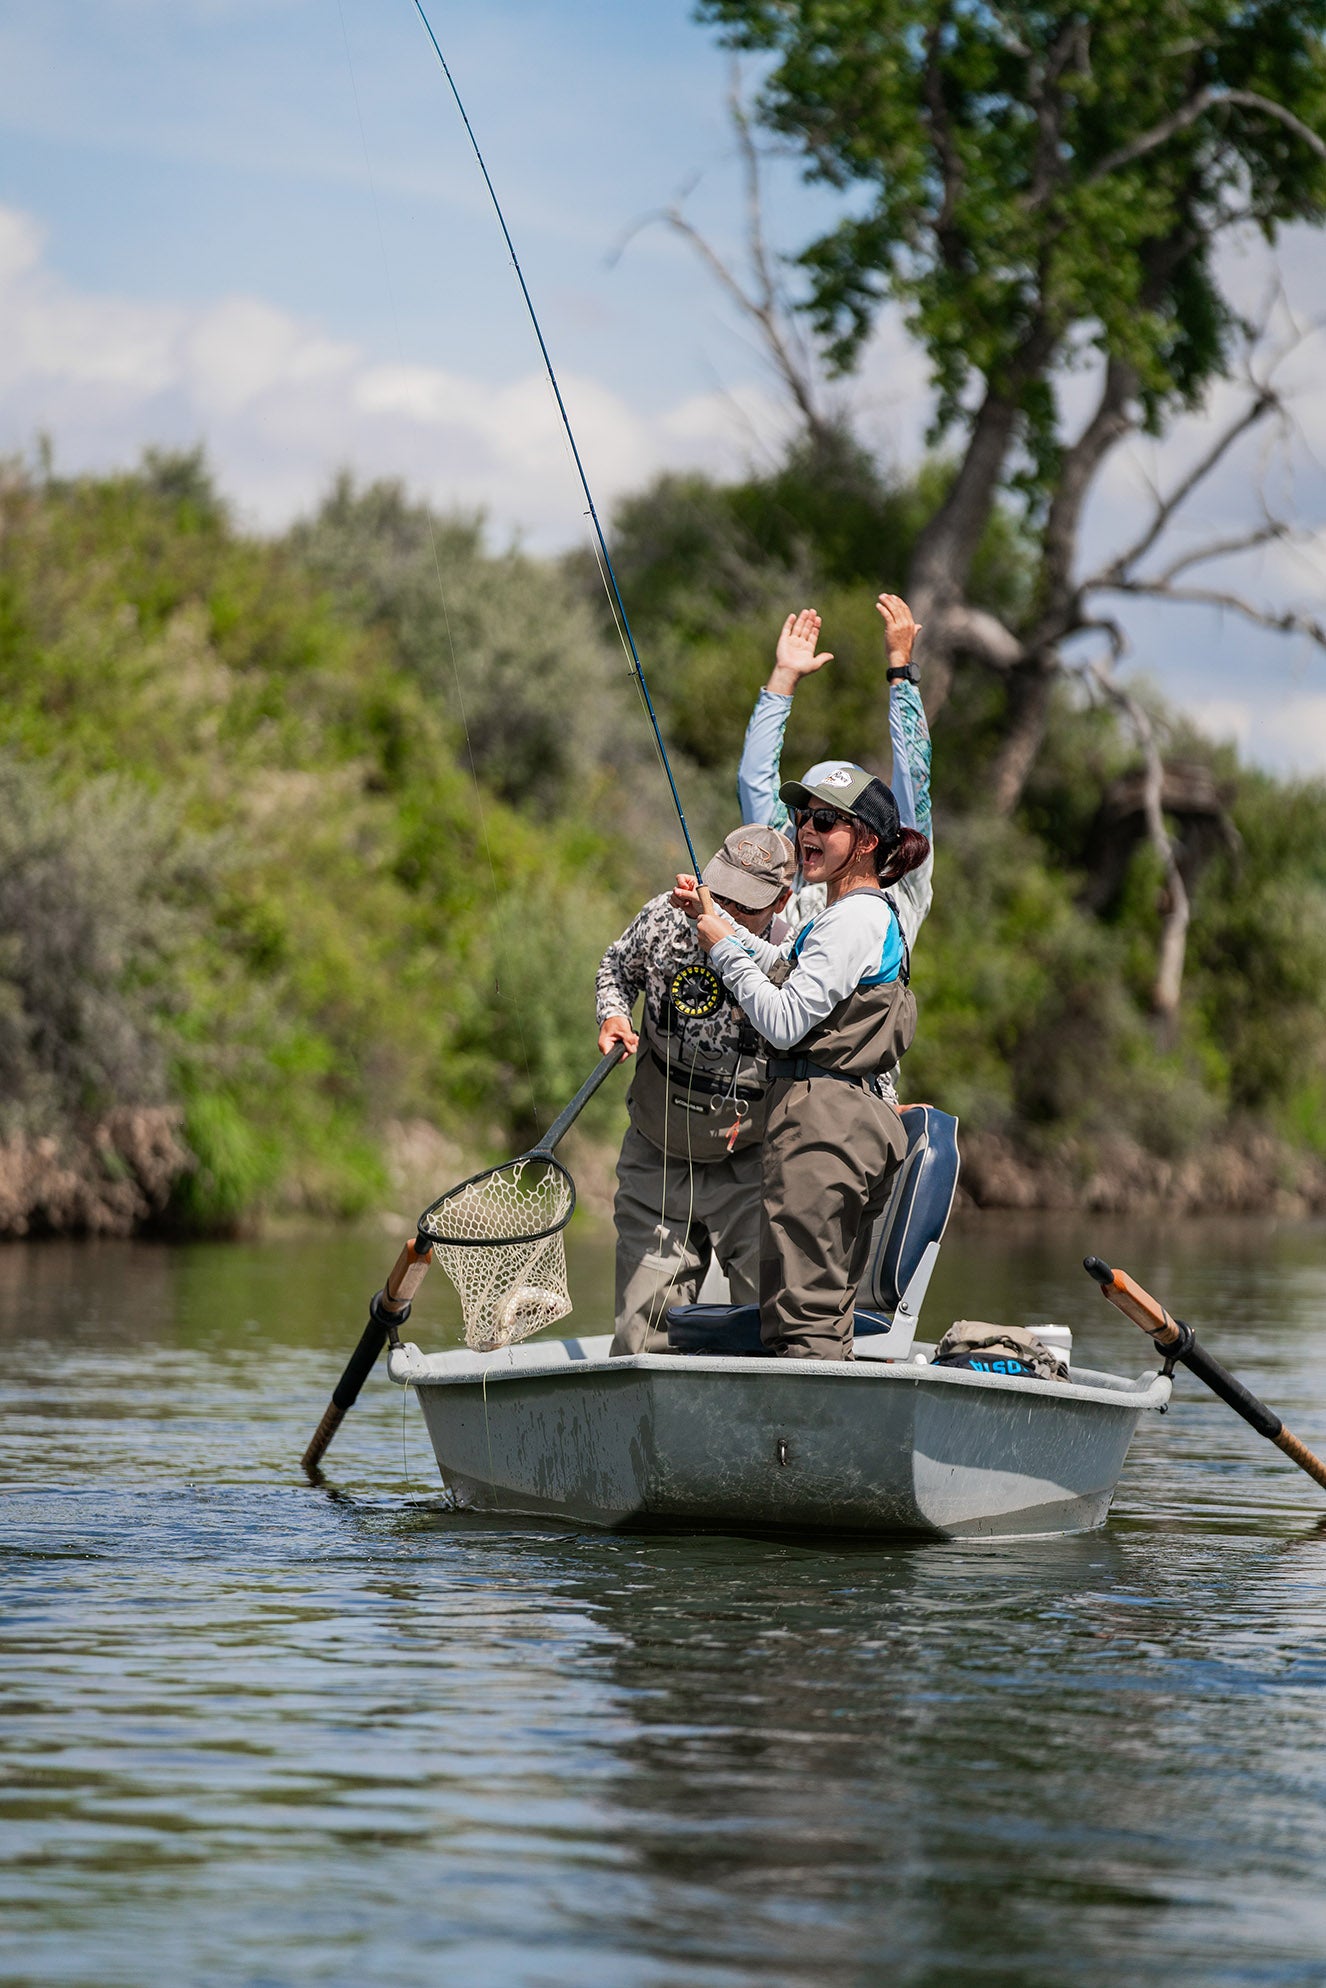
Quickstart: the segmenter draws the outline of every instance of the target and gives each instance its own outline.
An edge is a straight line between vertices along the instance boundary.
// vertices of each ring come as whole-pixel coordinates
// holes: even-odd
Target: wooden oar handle
[[[1191,1327],[1172,1318],[1161,1304],[1124,1272],[1113,1269],[1097,1257],[1084,1258],[1084,1267],[1099,1285],[1104,1295],[1122,1312],[1200,1379],[1260,1435],[1270,1441],[1325,1490],[1326,1465],[1284,1426],[1276,1412],[1263,1402],[1197,1342]]]
[[[1279,1433],[1272,1439],[1276,1446],[1322,1487],[1326,1490],[1326,1465],[1298,1439],[1282,1426]]]
[[[1168,1349],[1178,1345],[1183,1337],[1180,1328],[1161,1304],[1125,1272],[1112,1268],[1096,1257],[1087,1257],[1083,1266],[1099,1285],[1104,1296],[1162,1347]]]
[[[432,1260],[432,1242],[415,1236],[407,1240],[384,1286],[380,1299],[387,1312],[399,1314],[412,1303],[423,1281]]]

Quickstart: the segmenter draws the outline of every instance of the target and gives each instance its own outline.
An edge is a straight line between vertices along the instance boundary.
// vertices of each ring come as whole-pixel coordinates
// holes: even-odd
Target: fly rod
[[[611,592],[611,598],[623,630],[632,665],[671,792],[694,875],[699,879],[700,869],[671,766],[597,510],[541,325],[499,200],[457,85],[420,0],[413,2],[446,78],[467,134],[495,212],[528,311],[581,484]],[[699,889],[706,911],[712,908],[702,884]]]

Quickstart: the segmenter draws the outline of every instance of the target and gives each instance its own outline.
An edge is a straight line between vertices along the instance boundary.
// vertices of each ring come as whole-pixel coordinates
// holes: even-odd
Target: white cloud
[[[398,475],[442,505],[486,509],[499,528],[526,532],[535,543],[564,544],[576,535],[585,506],[548,382],[536,368],[496,388],[459,372],[389,361],[256,297],[231,296],[200,305],[141,301],[77,290],[49,266],[40,229],[27,214],[0,206],[0,447],[22,449],[43,429],[53,436],[60,465],[69,471],[124,463],[147,445],[206,444],[222,485],[254,522],[276,528],[316,500],[336,467],[346,463],[365,476]],[[751,433],[779,432],[788,419],[773,393],[754,388],[687,396],[644,416],[601,383],[569,372],[560,381],[599,510],[665,467],[734,468],[745,458]]]

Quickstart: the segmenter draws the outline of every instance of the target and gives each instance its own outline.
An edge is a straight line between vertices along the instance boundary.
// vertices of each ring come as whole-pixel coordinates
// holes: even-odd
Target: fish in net
[[[432,1243],[435,1255],[460,1296],[467,1345],[477,1350],[490,1350],[514,1344],[571,1312],[563,1233],[576,1204],[572,1175],[547,1153],[530,1155],[489,1170],[461,1184],[427,1209],[419,1221],[419,1237]]]

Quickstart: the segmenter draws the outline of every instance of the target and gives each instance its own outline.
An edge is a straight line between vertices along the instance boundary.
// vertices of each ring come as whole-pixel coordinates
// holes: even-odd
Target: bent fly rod
[[[625,638],[634,674],[666,775],[693,872],[698,882],[700,869],[672,769],[593,497],[542,328],[499,200],[476,137],[453,76],[420,0],[413,2],[439,62],[458,109],[495,212],[528,311],[585,498],[610,591],[610,598]],[[701,888],[702,902],[709,895]]]

